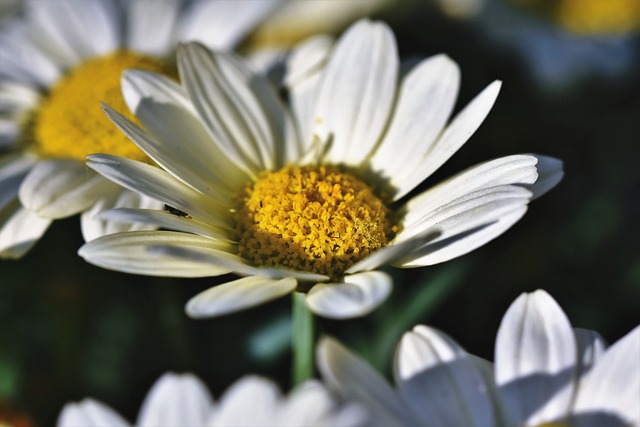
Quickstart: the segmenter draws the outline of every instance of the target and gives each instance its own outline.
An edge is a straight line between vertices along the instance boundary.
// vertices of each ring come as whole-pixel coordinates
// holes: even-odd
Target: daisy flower
[[[119,88],[120,74],[124,68],[139,68],[174,74],[172,62],[177,42],[181,40],[198,40],[213,48],[226,49],[232,47],[275,7],[277,1],[157,0],[133,0],[125,2],[114,0],[25,0],[24,15],[4,24],[0,37],[0,148],[4,153],[0,160],[0,257],[19,258],[45,233],[52,220],[82,213],[82,231],[86,241],[110,232],[137,229],[141,226],[108,223],[94,217],[100,210],[117,206],[153,207],[162,205],[129,191],[123,191],[84,166],[86,154],[108,152],[144,161],[148,158],[109,123],[101,111],[99,101],[107,102],[125,112],[126,108]]]
[[[226,53],[212,53],[196,43],[180,46],[177,61],[181,84],[151,72],[125,71],[122,91],[130,109],[135,112],[145,131],[107,105],[106,113],[161,169],[115,155],[89,155],[88,166],[124,187],[166,203],[173,211],[123,209],[107,212],[102,219],[154,224],[168,231],[119,232],[87,243],[78,251],[87,261],[103,267],[138,274],[186,277],[216,276],[232,272],[246,277],[204,291],[189,302],[186,310],[193,317],[215,316],[249,307],[295,291],[307,292],[306,304],[314,313],[338,319],[364,315],[383,302],[391,290],[391,277],[378,269],[385,264],[406,268],[437,264],[467,253],[501,234],[523,216],[531,199],[557,184],[562,174],[560,160],[527,154],[504,157],[475,166],[406,201],[406,196],[459,149],[486,117],[498,94],[500,82],[490,84],[446,126],[457,95],[460,74],[456,63],[443,54],[426,59],[401,78],[394,36],[386,25],[363,20],[353,25],[333,47],[317,38],[292,55],[285,80],[290,86],[291,112],[266,80],[252,73],[240,59]]]
[[[189,374],[181,375],[166,373],[154,384],[144,400],[135,426],[210,427],[229,426],[359,426],[365,421],[366,414],[359,408],[352,405],[339,405],[318,381],[310,381],[297,388],[288,396],[282,396],[277,386],[269,380],[255,376],[245,376],[227,389],[216,403],[205,386],[197,377]],[[85,399],[80,402],[65,405],[58,418],[58,427],[109,427],[131,426],[119,414],[104,404],[92,399]]]
[[[521,295],[505,313],[497,335],[495,350],[495,366],[464,351],[453,339],[433,328],[418,325],[404,335],[397,349],[394,366],[395,389],[365,362],[331,338],[323,338],[318,347],[318,364],[326,382],[350,400],[361,403],[381,425],[426,426],[481,426],[530,427],[635,426],[640,424],[640,407],[637,400],[640,395],[640,325],[609,348],[596,332],[572,328],[565,314],[553,298],[542,290]]]

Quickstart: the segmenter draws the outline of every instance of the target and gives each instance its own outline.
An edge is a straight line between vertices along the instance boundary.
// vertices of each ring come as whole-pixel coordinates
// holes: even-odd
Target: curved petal
[[[245,376],[229,387],[221,397],[218,407],[207,425],[216,426],[273,426],[276,419],[277,407],[282,396],[276,384],[266,379],[255,376]]]
[[[112,228],[115,223],[126,224],[144,224],[151,227],[196,234],[218,240],[222,242],[232,243],[228,230],[217,228],[208,223],[189,216],[178,215],[167,210],[128,208],[120,208],[109,210],[102,210],[99,215],[99,219],[108,223]]]
[[[625,425],[640,425],[640,414],[638,410],[638,396],[640,396],[640,365],[638,358],[640,351],[640,326],[638,326],[610,347],[591,370],[583,379],[580,384],[574,411],[577,416],[581,414],[609,414],[625,422]]]
[[[249,174],[255,175],[260,171],[273,169],[282,166],[285,144],[297,144],[293,123],[279,100],[274,90],[265,79],[252,73],[247,65],[228,54],[212,53],[195,43],[181,45],[178,50],[178,64],[182,82],[210,135],[228,157]]]
[[[181,11],[182,2],[177,1],[135,0],[126,4],[127,28],[127,47],[133,51],[160,57],[166,57],[174,47],[173,39],[177,22]]]
[[[0,259],[5,258],[16,259],[21,257],[27,253],[33,246],[45,233],[52,221],[51,220],[42,218],[32,211],[23,208],[17,200],[14,201],[0,210]]]
[[[552,297],[541,289],[530,294],[523,294],[515,300],[504,315],[498,331],[495,350],[495,374],[503,404],[502,409],[510,425],[536,425],[540,423],[560,419],[567,415],[571,403],[577,366],[577,347],[575,337],[568,319],[560,307]]]
[[[28,155],[12,155],[6,154],[0,160],[0,210],[14,201],[17,197],[20,186],[24,178],[29,172],[33,166],[37,163],[37,159]]]
[[[474,360],[456,343],[448,336],[434,329],[419,324],[404,335],[397,349],[394,372],[400,393],[425,424],[448,426],[482,426],[491,427],[495,425],[490,389],[492,384],[487,382]]]
[[[205,220],[214,226],[222,228],[228,228],[228,210],[217,204],[213,200],[183,184],[161,169],[144,163],[120,157],[108,155],[92,155],[88,157],[87,165],[105,177],[128,189],[142,194],[153,199],[158,200],[195,217]]]
[[[302,42],[295,48],[288,59],[286,66],[286,74],[284,83],[288,90],[289,102],[301,136],[301,153],[291,152],[289,161],[300,161],[300,155],[305,155],[313,141],[312,132],[316,93],[317,87],[322,75],[322,70],[325,65],[333,43],[333,39],[327,36],[316,36]],[[309,160],[316,160],[315,157]]]
[[[414,169],[424,165],[424,158],[442,131],[454,107],[459,88],[460,74],[458,65],[446,55],[437,55],[421,62],[403,79],[391,122],[383,140],[370,161],[371,168],[390,180],[391,185],[401,188],[404,180],[411,175]]]
[[[337,341],[328,337],[324,337],[318,342],[316,361],[324,382],[339,393],[345,400],[362,404],[369,414],[371,419],[376,421],[378,425],[393,426],[417,426],[421,423],[414,417],[410,409],[381,375],[365,362],[362,358],[355,355]]]
[[[362,409],[353,405],[345,405],[339,407],[325,387],[319,381],[309,380],[296,388],[282,405],[274,425],[285,426],[337,426],[352,427],[364,425],[366,415]]]
[[[258,267],[253,265],[245,259],[226,251],[224,252],[207,250],[207,248],[198,248],[194,246],[175,244],[155,245],[151,251],[189,260],[193,262],[199,262],[207,265],[211,264],[225,267],[239,275],[248,276],[257,276],[274,279],[281,279],[290,277],[302,281],[325,281],[330,278],[319,274],[274,267]],[[225,242],[215,242],[222,248]]]
[[[142,405],[136,425],[142,427],[204,426],[213,408],[213,401],[205,385],[196,377],[190,374],[179,375],[171,373],[166,373],[151,388]]]
[[[606,343],[601,335],[595,331],[579,328],[574,328],[574,333],[576,340],[578,351],[579,370],[577,376],[580,377],[589,371],[600,359],[605,352],[607,346]]]
[[[192,40],[201,42],[211,49],[220,50],[227,50],[233,47],[245,37],[248,33],[271,13],[279,4],[279,0],[235,0],[231,2],[215,0],[196,0],[189,6],[181,20],[178,35],[179,40],[188,41]]]
[[[389,119],[395,94],[399,63],[394,36],[389,28],[384,24],[361,20],[349,28],[337,43],[318,85],[315,111],[313,115],[314,122],[321,124],[332,137],[331,144],[327,151],[325,160],[330,163],[339,164],[358,165],[369,156],[379,141],[382,133]],[[303,135],[305,139],[313,135]]]
[[[418,234],[418,235],[397,243],[393,242],[355,264],[346,271],[347,275],[374,269],[387,264],[391,264],[407,256],[407,255],[437,238],[441,235],[441,230],[435,227]]]
[[[501,82],[495,81],[486,88],[478,95],[454,118],[428,152],[416,163],[416,167],[406,171],[406,177],[394,195],[394,200],[398,200],[409,192],[433,173],[443,164],[470,138],[487,116],[495,101],[501,86]]]
[[[339,319],[358,317],[368,314],[386,300],[392,290],[392,280],[390,276],[380,271],[370,271],[346,276],[343,283],[324,283],[316,284],[308,293],[305,301],[310,310],[319,315],[330,318]]]
[[[297,281],[291,277],[278,280],[274,280],[266,277],[250,276],[207,289],[189,300],[186,306],[186,313],[193,318],[202,318],[215,317],[249,308],[272,300],[281,297],[294,291],[297,285]]]
[[[64,72],[47,49],[43,48],[30,39],[30,28],[21,21],[10,21],[5,24],[0,35],[0,42],[3,46],[0,50],[0,76],[7,77],[11,80],[35,86],[48,87],[56,83]],[[40,10],[38,7],[33,9]]]
[[[563,163],[561,160],[548,156],[536,155],[538,162],[536,166],[539,176],[535,183],[527,187],[533,192],[533,199],[540,197],[558,184],[564,175],[563,167]]]
[[[87,0],[80,2],[73,0],[60,0],[55,2],[38,2],[30,9],[30,14],[36,18],[41,30],[45,31],[49,37],[68,52],[73,52],[77,59],[97,56],[115,51],[120,45],[119,34],[119,28],[116,22],[116,6],[114,2],[103,0]],[[91,37],[86,36],[91,33]]]
[[[141,70],[128,70],[123,73],[122,82],[122,90],[128,105],[147,130],[155,136],[148,135],[125,117],[108,108],[104,109],[111,120],[137,145],[159,165],[185,183],[214,198],[219,197],[215,190],[236,191],[250,179],[231,162],[211,138],[197,117],[197,113],[178,84],[169,78]]]
[[[78,403],[66,404],[60,414],[57,423],[57,427],[128,427],[129,423],[125,421],[122,417],[110,408],[100,402],[87,398]]]
[[[201,262],[156,251],[149,249],[161,245],[190,247],[213,253],[223,258],[231,255],[224,251],[226,244],[222,244],[224,248],[218,249],[220,243],[215,240],[185,233],[162,231],[132,231],[107,235],[91,241],[81,247],[78,254],[90,263],[105,268],[124,272],[154,276],[183,277],[202,277],[215,276],[228,273],[233,271],[225,265]]]
[[[536,167],[537,157],[529,155],[511,155],[482,163],[474,166],[450,178],[410,199],[405,206],[406,213],[403,219],[403,223],[407,229],[419,221],[426,215],[443,205],[480,190],[507,185],[516,185],[528,186],[536,182],[538,175]]]
[[[83,163],[73,160],[60,159],[41,162],[34,166],[21,184],[19,195],[22,204],[28,209],[32,210],[42,217],[53,219],[64,218],[86,210],[104,194],[117,188],[116,186],[98,175],[89,171]]]
[[[406,228],[396,237],[397,241],[405,240],[414,234],[433,227],[437,227],[442,231],[441,236],[402,258],[396,265],[405,268],[437,264],[465,254],[485,244],[502,234],[520,219],[526,212],[531,193],[524,188],[512,186],[502,186],[472,193],[439,208],[424,217],[421,223]]]
[[[116,188],[114,191],[104,194],[93,206],[81,215],[81,228],[84,240],[89,241],[105,235],[121,232],[139,230],[152,230],[159,227],[153,224],[131,221],[127,223],[111,221],[101,216],[100,213],[113,208],[135,207],[136,208],[159,208],[163,205],[155,200],[126,189]]]

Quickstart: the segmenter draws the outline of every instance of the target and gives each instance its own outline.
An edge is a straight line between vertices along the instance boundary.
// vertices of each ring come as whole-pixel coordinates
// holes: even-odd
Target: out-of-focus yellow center
[[[296,167],[288,166],[279,171],[265,173],[261,180],[246,188],[241,198],[236,224],[239,240],[239,254],[257,265],[286,268],[326,275],[333,280],[340,280],[344,272],[353,264],[386,245],[397,229],[390,217],[390,211],[366,184],[351,175],[329,166],[312,166]]]
[[[122,95],[120,85],[120,78],[122,71],[128,68],[139,68],[162,73],[171,73],[170,69],[159,60],[125,51],[118,51],[109,55],[90,59],[75,68],[55,85],[34,115],[31,130],[38,152],[45,157],[58,158],[70,158],[84,160],[86,155],[96,153],[108,153],[139,160],[147,159],[144,153],[123,134],[104,114],[99,103],[101,101],[135,121],[135,117],[129,112]]]
[[[526,5],[536,7],[552,15],[561,26],[576,32],[586,34],[620,34],[640,30],[640,0],[517,0]]]

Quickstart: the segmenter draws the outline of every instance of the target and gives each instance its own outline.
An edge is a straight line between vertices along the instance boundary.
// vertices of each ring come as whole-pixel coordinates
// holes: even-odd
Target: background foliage
[[[503,236],[471,254],[446,264],[418,270],[390,270],[397,280],[392,296],[382,308],[364,319],[342,322],[319,319],[319,331],[337,336],[388,374],[393,350],[402,332],[418,323],[428,323],[447,332],[472,353],[492,359],[494,338],[501,318],[510,302],[523,292],[544,288],[558,300],[575,326],[596,329],[611,343],[639,324],[640,260],[637,220],[640,216],[640,176],[637,165],[640,137],[640,44],[637,35],[625,38],[628,48],[626,65],[614,73],[599,73],[589,56],[579,59],[578,67],[566,67],[558,80],[538,73],[525,58],[536,42],[534,33],[520,46],[506,35],[496,35],[482,19],[452,20],[428,4],[394,7],[380,13],[396,33],[402,56],[419,58],[445,52],[459,63],[463,74],[458,109],[495,78],[505,82],[497,104],[479,131],[426,185],[482,161],[509,154],[527,152],[544,153],[564,159],[566,176],[556,189],[533,203],[527,216]],[[4,406],[30,415],[38,425],[52,425],[63,404],[89,395],[110,405],[132,421],[149,386],[165,371],[192,372],[204,379],[215,396],[245,373],[258,373],[277,380],[285,390],[289,388],[290,299],[285,299],[247,311],[212,320],[197,321],[187,318],[182,309],[186,301],[198,292],[229,277],[187,280],[140,277],[103,270],[83,262],[75,253],[82,243],[77,218],[57,222],[33,251],[20,261],[0,261],[0,402]],[[564,61],[577,47],[570,44],[549,50],[551,63]],[[607,49],[594,49],[601,61],[614,61]],[[548,24],[540,31],[559,31]]]

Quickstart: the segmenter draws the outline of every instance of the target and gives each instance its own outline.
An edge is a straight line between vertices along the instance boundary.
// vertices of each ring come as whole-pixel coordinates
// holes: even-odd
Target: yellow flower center
[[[254,185],[248,185],[243,193],[236,222],[239,244],[239,255],[261,266],[280,267],[326,275],[333,280],[340,280],[344,272],[355,263],[384,246],[397,230],[390,217],[390,211],[369,186],[356,178],[333,167],[320,166],[288,167],[276,172],[268,172]]]
[[[636,0],[516,0],[522,4],[538,9],[549,15],[565,28],[580,33],[620,34],[640,30],[640,1]]]
[[[86,155],[96,153],[108,153],[139,160],[147,159],[144,153],[123,134],[104,114],[99,103],[101,101],[135,121],[135,117],[129,112],[121,92],[120,79],[122,71],[128,68],[140,68],[157,72],[169,73],[170,69],[159,60],[125,51],[118,51],[109,55],[90,59],[80,64],[54,86],[32,118],[31,136],[35,141],[38,152],[45,157],[83,159]]]

